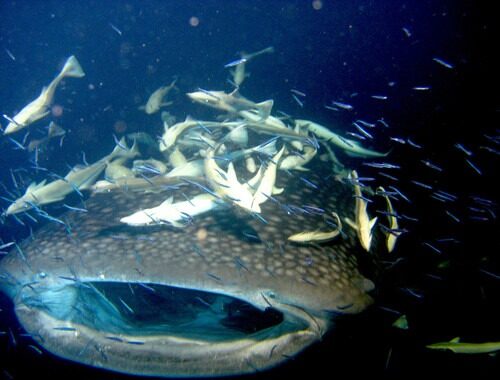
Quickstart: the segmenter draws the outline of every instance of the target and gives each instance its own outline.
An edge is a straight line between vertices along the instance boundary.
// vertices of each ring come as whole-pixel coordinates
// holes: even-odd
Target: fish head
[[[226,102],[228,95],[222,91],[208,91],[204,90],[202,91],[197,91],[186,94],[190,99],[197,103],[198,103],[215,108],[225,110],[233,110]]]
[[[156,102],[147,102],[144,109],[146,114],[152,114],[158,111],[159,109],[159,104]]]
[[[32,204],[36,201],[29,194],[20,198],[15,201],[10,205],[9,206],[5,212],[6,215],[12,215],[27,211],[28,211],[33,208]]]
[[[275,202],[270,200],[262,204],[262,213],[255,215],[227,205],[194,218],[193,222],[183,228],[164,226],[134,227],[122,224],[119,220],[135,211],[158,205],[173,194],[155,193],[112,192],[94,195],[86,202],[87,213],[71,210],[57,217],[72,228],[68,229],[58,223],[47,223],[0,261],[0,287],[13,301],[17,316],[26,331],[44,348],[61,357],[89,365],[125,373],[153,376],[208,376],[250,373],[278,365],[318,340],[333,324],[336,314],[360,312],[372,302],[368,292],[374,285],[357,270],[355,254],[361,252],[356,236],[348,230],[345,237],[322,245],[299,245],[287,241],[287,237],[305,229],[324,228],[324,216],[305,212],[305,204],[344,214],[352,215],[353,203],[350,187],[331,180],[324,172],[308,178],[318,184],[318,189],[310,189],[294,176],[279,175],[277,185],[286,189]],[[201,192],[199,186],[186,184],[178,189],[177,197]]]
[[[9,205],[9,206],[5,212],[6,215],[13,215],[28,209],[29,207],[29,205],[23,201],[19,200],[18,200]]]
[[[7,126],[5,128],[3,133],[5,135],[17,132],[17,131],[23,129],[25,126],[23,124],[14,122],[9,122]]]

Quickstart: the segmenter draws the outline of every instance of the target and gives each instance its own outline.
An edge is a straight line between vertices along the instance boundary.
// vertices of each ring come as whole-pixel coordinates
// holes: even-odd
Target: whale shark
[[[120,222],[121,218],[171,197],[179,201],[200,192],[201,187],[191,180],[160,192],[145,193],[121,190],[93,194],[86,202],[87,213],[69,209],[57,217],[66,224],[48,222],[0,260],[0,289],[12,299],[16,315],[23,327],[41,347],[63,358],[99,368],[130,374],[153,376],[211,376],[245,374],[277,366],[316,342],[335,325],[335,319],[342,314],[360,313],[372,303],[373,282],[359,272],[356,256],[364,253],[353,229],[327,243],[301,244],[287,241],[287,237],[307,229],[329,229],[324,216],[336,211],[340,216],[353,218],[354,203],[351,186],[334,180],[328,175],[330,168],[316,168],[307,178],[318,187],[305,186],[298,176],[280,176],[275,183],[285,191],[262,205],[262,214],[253,214],[229,204],[198,216],[181,228],[164,225],[133,227]]]

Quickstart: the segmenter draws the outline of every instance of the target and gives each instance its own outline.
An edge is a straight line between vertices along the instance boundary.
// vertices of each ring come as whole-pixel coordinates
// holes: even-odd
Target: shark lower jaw
[[[270,368],[288,359],[319,339],[330,323],[327,319],[314,318],[305,310],[288,305],[284,308],[272,307],[261,310],[246,301],[225,295],[164,285],[115,282],[82,282],[72,285],[66,285],[56,290],[37,291],[27,295],[22,292],[16,298],[16,314],[24,327],[42,347],[55,354],[67,359],[93,366],[130,374],[153,376],[207,376],[244,374]]]

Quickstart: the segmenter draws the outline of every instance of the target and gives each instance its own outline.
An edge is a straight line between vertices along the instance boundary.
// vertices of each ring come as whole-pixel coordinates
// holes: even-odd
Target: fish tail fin
[[[79,78],[85,76],[85,74],[80,64],[76,58],[75,56],[70,56],[67,60],[60,74],[60,77],[74,77]]]
[[[140,152],[138,146],[136,138],[135,140],[134,138],[132,147],[129,152],[131,158],[138,156],[140,156]]]
[[[48,137],[50,138],[64,135],[66,132],[62,127],[52,121],[51,121],[49,125],[48,132]]]
[[[140,155],[139,148],[138,150],[137,140],[135,139],[132,147],[130,149],[126,144],[125,137],[121,137],[123,138],[118,142],[113,150],[109,155],[103,159],[108,163],[118,157],[130,159]]]
[[[177,80],[178,82],[178,77],[176,76],[175,75],[171,83],[167,87],[170,89],[168,90],[173,89],[179,90],[180,89],[176,86]]]
[[[271,112],[274,103],[275,102],[271,99],[256,104],[256,106],[258,113],[262,120],[264,120],[268,118]]]

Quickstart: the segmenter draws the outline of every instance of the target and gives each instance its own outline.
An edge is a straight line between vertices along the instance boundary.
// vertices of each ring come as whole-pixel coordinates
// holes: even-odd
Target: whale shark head
[[[235,208],[222,208],[198,217],[186,227],[179,229],[163,226],[137,228],[121,224],[120,219],[132,212],[159,204],[168,197],[180,198],[198,188],[189,183],[169,192],[144,194],[125,191],[94,195],[88,200],[86,213],[71,210],[59,217],[66,222],[66,227],[56,223],[47,224],[0,261],[0,287],[13,300],[16,314],[24,328],[43,347],[56,355],[85,364],[131,374],[163,376],[203,376],[241,374],[272,367],[295,355],[319,339],[331,327],[337,313],[359,313],[372,302],[368,293],[374,285],[358,272],[355,257],[360,248],[354,232],[346,230],[344,235],[329,243],[300,245],[287,241],[287,237],[301,231],[328,228],[325,216],[333,211],[342,216],[352,216],[354,205],[351,188],[318,173],[307,177],[318,189],[307,186],[296,176],[284,176],[277,184],[286,190],[277,198],[262,204],[262,214],[252,215]]]

